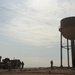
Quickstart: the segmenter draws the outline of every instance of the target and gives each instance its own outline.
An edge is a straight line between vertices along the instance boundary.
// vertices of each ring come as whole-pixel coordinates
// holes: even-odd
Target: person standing
[[[51,69],[53,69],[53,60],[50,61],[51,65]]]
[[[22,70],[24,67],[24,62],[22,61],[21,65],[22,63]]]

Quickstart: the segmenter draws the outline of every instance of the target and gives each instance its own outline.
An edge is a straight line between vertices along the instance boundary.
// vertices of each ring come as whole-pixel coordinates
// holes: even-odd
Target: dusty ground
[[[22,70],[19,69],[15,70],[9,70],[11,71],[5,70],[0,70],[0,75],[75,75],[75,69],[68,68],[70,69],[66,68],[54,68],[53,70],[50,68],[26,68]]]

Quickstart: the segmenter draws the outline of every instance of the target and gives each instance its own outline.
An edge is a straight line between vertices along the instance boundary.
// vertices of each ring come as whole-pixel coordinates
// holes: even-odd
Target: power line
[[[14,12],[19,14],[24,17],[24,16],[31,19],[35,20],[39,22],[41,22],[45,24],[49,25],[49,23],[36,19],[38,18],[34,18],[30,16],[29,16],[26,14],[21,14],[26,12],[20,9],[19,8],[19,12],[11,10],[11,9],[4,7],[0,7],[1,8],[6,9],[6,10]],[[8,6],[10,6],[9,4]],[[20,10],[21,10],[21,11],[20,12]],[[20,13],[21,12],[23,13]]]

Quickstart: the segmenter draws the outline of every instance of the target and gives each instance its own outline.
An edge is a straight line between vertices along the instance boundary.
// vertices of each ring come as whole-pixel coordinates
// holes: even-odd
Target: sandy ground
[[[55,69],[47,68],[26,68],[22,70],[19,69],[15,70],[9,70],[11,71],[6,70],[2,70],[1,68],[0,72],[0,75],[75,75],[75,69],[69,68],[70,69],[66,68],[53,68]]]

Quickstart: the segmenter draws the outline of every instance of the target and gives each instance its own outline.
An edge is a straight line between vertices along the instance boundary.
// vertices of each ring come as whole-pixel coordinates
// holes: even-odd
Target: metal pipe
[[[75,59],[74,61],[75,57],[74,46],[74,40],[71,40],[71,46],[72,58],[72,66],[74,69],[75,65],[74,66]]]
[[[61,44],[60,49],[60,53],[61,55],[60,54],[61,58],[60,61],[61,59],[61,66],[59,67],[63,67],[62,64],[62,31],[60,37],[61,37],[60,40],[60,46]]]
[[[67,55],[68,63],[68,67],[70,67],[69,62],[69,43],[67,38]]]

